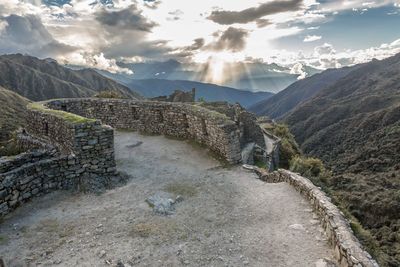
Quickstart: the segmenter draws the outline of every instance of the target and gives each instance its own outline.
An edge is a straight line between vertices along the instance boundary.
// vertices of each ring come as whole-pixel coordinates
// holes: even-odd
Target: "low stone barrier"
[[[40,155],[36,155],[35,161],[21,165],[17,165],[7,172],[0,173],[0,216],[3,216],[10,212],[23,203],[35,196],[38,196],[56,189],[69,189],[76,185],[76,180],[83,171],[80,171],[75,165],[75,158],[72,156],[47,157],[46,153]],[[4,162],[0,164],[1,166]]]
[[[103,123],[118,129],[128,129],[153,134],[161,134],[186,139],[191,139],[206,146],[222,158],[230,163],[235,164],[241,162],[241,128],[233,121],[224,114],[194,104],[148,101],[138,101],[123,99],[110,99],[87,98],[83,99],[63,99],[48,101],[43,104],[50,108],[79,115],[86,118],[98,119]]]
[[[18,133],[18,142],[20,146],[31,151],[14,157],[0,158],[0,216],[3,216],[31,198],[58,189],[67,189],[75,187],[83,187],[89,184],[106,182],[109,177],[113,177],[117,174],[114,153],[114,142],[113,127],[140,131],[153,134],[162,134],[180,138],[191,139],[206,146],[222,158],[233,164],[241,162],[241,140],[246,141],[257,137],[256,127],[247,113],[243,111],[233,113],[244,117],[236,121],[219,112],[194,104],[172,103],[149,101],[135,101],[129,100],[88,98],[90,99],[69,99],[53,100],[29,104],[27,113],[25,129]]]
[[[270,173],[256,167],[251,167],[257,173],[261,180],[273,183],[286,182],[293,186],[298,191],[309,200],[314,210],[318,215],[321,221],[322,226],[335,253],[335,256],[341,267],[355,266],[360,267],[378,267],[379,265],[372,258],[369,253],[365,251],[359,241],[354,235],[352,230],[348,222],[340,210],[331,202],[329,197],[317,187],[308,179],[289,171],[281,169],[277,171]]]
[[[26,132],[18,134],[19,144],[24,147],[33,150],[14,157],[4,157],[0,159],[0,216],[7,214],[21,204],[33,197],[57,189],[67,189],[80,187],[84,190],[92,185],[99,187],[107,182],[109,177],[113,177],[117,175],[114,154],[113,128],[103,125],[97,120],[89,119],[59,111],[48,110],[42,103],[35,103],[28,106]]]

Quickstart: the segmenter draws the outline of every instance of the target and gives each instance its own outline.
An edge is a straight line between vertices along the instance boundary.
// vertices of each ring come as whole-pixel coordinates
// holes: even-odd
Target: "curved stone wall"
[[[191,139],[201,144],[205,145],[223,159],[230,163],[235,164],[241,162],[241,148],[240,137],[243,130],[232,120],[224,114],[193,104],[175,103],[148,101],[138,101],[119,99],[110,99],[88,98],[86,99],[64,99],[48,101],[44,104],[51,109],[63,111],[79,115],[86,118],[98,119],[103,123],[119,129],[128,129],[153,134],[161,134],[186,139]]]
[[[365,251],[353,232],[348,222],[338,208],[331,202],[329,197],[317,187],[308,179],[297,174],[283,169],[270,173],[256,167],[252,168],[258,174],[261,180],[273,183],[286,182],[293,186],[298,191],[309,200],[314,210],[319,216],[322,226],[335,253],[335,256],[341,267],[351,267],[355,266],[360,267],[380,267],[367,251]]]
[[[28,153],[9,158],[1,158],[0,165],[0,216],[7,214],[18,206],[35,196],[57,189],[66,189],[88,184],[92,181],[100,183],[117,174],[114,153],[114,143],[113,127],[118,128],[135,130],[152,134],[160,134],[193,140],[205,145],[223,159],[233,164],[241,162],[241,142],[257,139],[257,130],[252,122],[244,123],[240,120],[234,120],[225,114],[194,104],[172,103],[149,101],[136,101],[117,99],[69,99],[53,100],[29,104],[26,121],[25,130],[18,134],[19,143],[23,148],[34,149]],[[244,110],[236,113],[245,118],[249,118]]]
[[[116,176],[116,166],[114,157],[113,130],[110,126],[101,125],[100,121],[87,119],[82,117],[58,111],[49,110],[40,103],[28,105],[26,128],[27,133],[22,133],[18,135],[20,145],[26,148],[34,148],[30,152],[13,157],[3,157],[0,161],[0,216],[5,215],[32,197],[46,193],[52,190],[84,186],[96,182],[106,181],[107,177]]]

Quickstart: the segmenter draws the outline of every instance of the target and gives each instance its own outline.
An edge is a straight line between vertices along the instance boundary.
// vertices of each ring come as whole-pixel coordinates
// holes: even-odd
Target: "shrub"
[[[316,158],[308,157],[302,157],[298,155],[291,159],[290,164],[290,170],[294,172],[300,173],[302,176],[309,177],[318,177],[325,173],[326,171],[324,166],[321,160]]]
[[[18,145],[17,138],[14,132],[12,135],[12,138],[5,142],[0,142],[0,157],[5,156],[15,156],[25,151]]]
[[[289,169],[290,165],[290,161],[295,157],[299,155],[300,155],[300,149],[292,134],[291,134],[289,129],[287,125],[283,124],[274,124],[271,130],[273,134],[281,139],[280,150],[279,167]]]

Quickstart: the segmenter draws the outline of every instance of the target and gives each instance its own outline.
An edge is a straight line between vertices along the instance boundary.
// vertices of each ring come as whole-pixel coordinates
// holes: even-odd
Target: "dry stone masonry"
[[[118,99],[107,99],[91,98],[89,99],[69,99],[53,100],[30,104],[28,110],[26,128],[18,134],[19,145],[30,152],[14,157],[2,158],[0,162],[0,216],[8,213],[31,198],[58,189],[78,188],[83,189],[106,183],[112,177],[117,175],[116,165],[114,157],[114,143],[113,128],[129,129],[152,134],[161,134],[186,139],[192,139],[201,144],[205,145],[217,155],[233,165],[242,161],[241,150],[245,143],[257,138],[258,128],[251,120],[255,119],[242,109],[227,105],[224,112],[194,104],[160,102],[152,101],[137,101]],[[255,142],[263,145],[259,138]]]
[[[29,151],[18,156],[0,158],[0,218],[31,198],[54,190],[76,188],[82,189],[105,184],[113,177],[118,176],[114,155],[114,128],[127,129],[153,134],[161,134],[186,139],[191,139],[206,146],[217,155],[228,162],[234,164],[241,162],[243,153],[248,158],[249,154],[243,152],[257,147],[263,151],[266,146],[266,135],[257,123],[255,116],[237,105],[231,105],[224,103],[178,103],[116,99],[86,98],[88,99],[63,99],[29,104],[26,128],[18,134],[19,145]],[[318,214],[338,260],[342,266],[374,267],[378,266],[354,236],[348,223],[339,210],[322,191],[305,178],[285,170],[281,170],[271,173],[252,166],[262,180],[269,182],[288,182],[309,200]],[[273,163],[277,164],[278,159],[275,151],[280,149],[274,142],[272,152]]]
[[[87,187],[100,180],[116,175],[116,166],[114,158],[113,131],[111,127],[103,125],[97,120],[90,120],[76,116],[68,116],[59,112],[51,112],[41,105],[30,106],[27,118],[26,131],[18,134],[20,145],[26,149],[35,149],[15,157],[1,158],[0,165],[0,215],[5,215],[32,197],[58,189],[68,189],[76,187]]]
[[[239,125],[224,114],[195,104],[175,103],[151,101],[137,101],[117,99],[101,99],[89,98],[87,99],[66,99],[47,102],[47,104],[50,108],[76,114],[88,118],[95,118],[100,120],[104,123],[118,129],[127,129],[152,134],[160,134],[185,139],[191,139],[206,146],[222,158],[230,163],[235,164],[241,162],[241,136],[243,132],[247,131],[246,125],[237,126]]]
[[[338,208],[331,202],[329,197],[317,187],[308,179],[297,174],[283,169],[270,173],[258,168],[254,167],[254,169],[259,176],[261,180],[272,183],[285,182],[289,183],[291,185],[305,197],[309,200],[314,210],[318,215],[321,221],[322,226],[335,253],[335,256],[341,267],[379,267],[375,260],[373,260],[369,253],[365,251],[359,241],[354,235],[348,222]]]

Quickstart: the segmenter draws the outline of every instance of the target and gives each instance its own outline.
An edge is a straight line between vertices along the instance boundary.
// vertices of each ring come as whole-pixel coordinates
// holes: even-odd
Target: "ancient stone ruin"
[[[5,215],[32,198],[55,190],[77,188],[81,190],[106,187],[109,181],[119,176],[114,155],[114,128],[132,130],[150,134],[160,134],[181,139],[190,139],[206,147],[222,160],[230,164],[249,163],[259,160],[268,164],[270,170],[274,170],[278,163],[279,140],[263,131],[257,122],[256,117],[239,106],[222,103],[182,103],[151,101],[139,101],[120,99],[107,99],[87,98],[85,99],[60,99],[30,104],[25,129],[18,134],[20,146],[26,148],[27,152],[11,158],[2,158],[0,162],[0,217]],[[352,232],[344,217],[319,188],[315,187],[308,179],[283,170],[271,173],[251,167],[259,174],[260,179],[270,182],[286,182],[292,185],[308,199],[319,216],[338,260],[342,266],[377,266],[376,262],[364,251]],[[273,139],[272,148],[267,149],[267,138]]]
[[[152,98],[151,100],[157,101],[174,102],[184,102],[188,103],[195,102],[195,94],[196,90],[194,87],[190,92],[186,92],[179,90],[175,90],[171,95],[167,96],[160,96]]]
[[[36,149],[12,158],[3,159],[0,163],[0,214],[5,215],[32,197],[58,189],[80,188],[84,190],[88,188],[105,186],[108,180],[117,175],[114,153],[113,127],[120,129],[128,129],[150,134],[160,134],[185,139],[190,139],[209,148],[216,156],[230,164],[236,164],[242,162],[242,150],[249,142],[253,142],[260,147],[265,147],[262,131],[255,121],[254,115],[237,106],[223,105],[217,105],[212,108],[208,108],[201,105],[150,101],[137,101],[117,99],[107,99],[90,98],[86,99],[70,99],[54,100],[31,104],[29,108],[26,127],[19,135],[19,144],[27,150]],[[261,155],[260,159],[267,161],[266,155]]]

